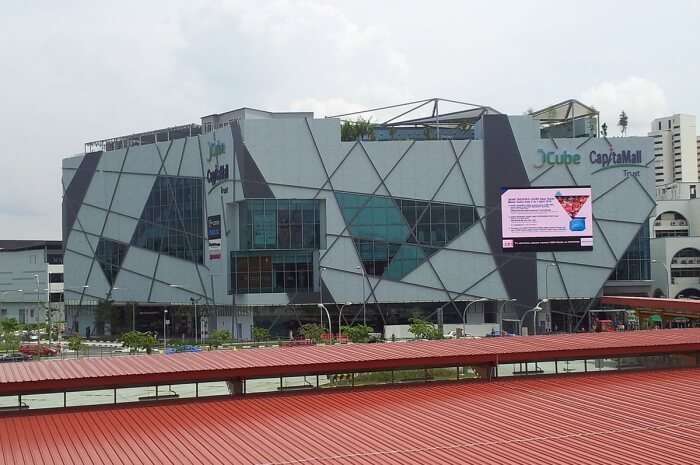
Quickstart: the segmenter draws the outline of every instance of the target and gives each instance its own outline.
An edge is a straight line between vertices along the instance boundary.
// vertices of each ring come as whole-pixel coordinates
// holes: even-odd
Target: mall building
[[[274,113],[246,108],[202,117],[202,122],[87,143],[84,153],[63,159],[66,328],[84,335],[108,335],[132,328],[162,332],[164,318],[169,321],[168,337],[190,337],[198,320],[202,337],[214,329],[228,329],[238,338],[250,338],[252,326],[268,327],[273,334],[286,336],[308,321],[329,324],[366,322],[378,331],[420,317],[448,325],[461,323],[465,310],[468,325],[509,326],[540,302],[537,331],[573,329],[642,231],[654,207],[654,149],[651,137],[598,137],[596,111],[573,99],[527,115],[505,115],[490,107],[465,104],[445,113],[449,101],[433,99],[365,111],[375,122],[387,108],[395,114],[344,141],[358,115],[317,118],[311,113]],[[523,193],[505,219],[502,194],[516,188]],[[590,218],[574,217],[587,201]],[[514,240],[503,235],[505,227],[521,235]]]

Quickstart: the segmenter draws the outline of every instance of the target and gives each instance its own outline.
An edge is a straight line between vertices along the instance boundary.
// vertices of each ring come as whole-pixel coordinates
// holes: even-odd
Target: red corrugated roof
[[[408,464],[631,464],[697,464],[700,459],[700,369],[556,376],[504,381],[411,385],[399,387],[333,391],[143,406],[117,407],[95,410],[59,411],[0,418],[0,465],[139,464]]]
[[[627,306],[632,308],[653,310],[666,311],[670,313],[684,314],[690,316],[700,316],[700,300],[688,299],[653,298],[645,297],[609,296],[604,296],[600,298],[602,304]]]
[[[0,364],[0,394],[31,393],[66,390],[107,388],[121,386],[221,380],[237,378],[288,376],[428,366],[449,366],[585,358],[639,354],[699,351],[700,347],[700,329],[573,334],[521,337],[511,337],[375,344],[358,344],[258,349],[146,356],[128,356],[99,359],[66,360],[46,362],[25,362]]]

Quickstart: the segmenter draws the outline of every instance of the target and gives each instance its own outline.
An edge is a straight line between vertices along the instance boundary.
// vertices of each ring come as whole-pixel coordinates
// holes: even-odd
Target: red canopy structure
[[[600,300],[602,304],[611,305],[624,306],[643,311],[662,313],[668,316],[676,316],[696,318],[700,318],[700,300],[686,299],[655,298],[643,297],[611,296],[603,296]]]
[[[363,371],[449,366],[497,365],[503,363],[546,361],[656,354],[663,354],[700,351],[700,329],[641,331],[614,333],[593,333],[432,341],[421,341],[398,343],[291,347],[146,356],[126,356],[113,358],[10,363],[0,364],[0,395],[9,395],[96,389],[162,384],[187,383],[268,377],[295,376]]]
[[[0,465],[77,465],[86,464],[153,465],[226,464],[262,465],[301,464],[315,465],[398,464],[531,464],[554,465],[582,463],[609,464],[698,464],[700,433],[700,369],[643,372],[612,372],[593,376],[573,375],[486,382],[410,385],[399,387],[221,399],[210,401],[38,413],[0,419]]]

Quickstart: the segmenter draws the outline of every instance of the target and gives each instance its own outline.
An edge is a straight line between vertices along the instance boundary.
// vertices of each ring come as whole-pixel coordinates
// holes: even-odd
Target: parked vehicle
[[[168,347],[165,352],[167,354],[177,353],[190,352],[202,352],[201,348],[197,346],[187,345],[179,345],[181,346]]]
[[[19,352],[31,356],[39,355],[40,356],[53,356],[58,354],[58,350],[57,348],[41,344],[22,344],[19,349]]]
[[[31,359],[31,357],[27,355],[20,352],[14,352],[16,353],[0,354],[0,363],[19,362],[25,361]]]

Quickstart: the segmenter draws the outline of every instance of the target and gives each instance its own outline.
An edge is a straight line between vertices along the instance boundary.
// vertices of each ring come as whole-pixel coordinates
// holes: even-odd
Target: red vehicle
[[[37,355],[42,356],[53,356],[58,354],[58,349],[46,345],[38,344],[22,344],[19,349],[19,353],[20,352],[27,355],[33,356]]]
[[[597,323],[596,328],[596,332],[615,332],[616,330],[612,320],[598,320]]]

